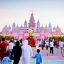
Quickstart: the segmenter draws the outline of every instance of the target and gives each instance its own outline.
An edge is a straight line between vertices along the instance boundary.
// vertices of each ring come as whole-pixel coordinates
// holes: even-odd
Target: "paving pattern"
[[[42,64],[64,64],[64,51],[62,56],[61,51],[59,48],[54,48],[54,54],[50,54],[50,49],[48,49],[48,52],[45,47],[43,51],[40,47],[40,49],[42,54]],[[36,60],[31,58],[31,64],[36,64],[35,61]],[[19,63],[20,64],[22,64],[22,56]],[[34,53],[36,53],[35,50],[34,51],[33,49]],[[12,62],[11,64],[13,64]],[[34,49],[35,49],[35,48],[34,47]],[[47,53],[48,53],[48,54],[47,55]]]
[[[49,48],[47,52],[46,48],[45,47],[43,51],[40,47],[40,49],[43,56],[42,58],[42,62],[43,60],[42,64],[64,64],[64,57],[61,53],[61,50],[58,48],[54,48],[54,54],[50,54],[50,50]],[[31,64],[36,64],[35,61],[35,59],[31,59]],[[21,58],[19,64],[23,64],[22,63],[21,59],[22,60]],[[35,50],[34,51],[35,53]],[[63,53],[64,55],[64,52]],[[47,54],[48,53],[48,56]]]
[[[64,60],[42,60],[42,64],[64,64]],[[31,64],[36,64],[35,59],[31,59]],[[22,64],[22,62],[21,60],[19,64]]]

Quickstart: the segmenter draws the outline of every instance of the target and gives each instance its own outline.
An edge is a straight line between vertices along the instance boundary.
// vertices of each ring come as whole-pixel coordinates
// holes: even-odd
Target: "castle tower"
[[[37,24],[37,28],[40,28],[40,23],[38,19]]]
[[[50,22],[48,26],[50,28],[52,28],[52,26]]]
[[[15,22],[13,22],[12,27],[13,28],[15,28],[16,24],[15,26]]]
[[[27,21],[25,19],[24,26],[24,32],[27,32]]]
[[[38,19],[37,24],[37,32],[40,32],[40,23]]]
[[[25,20],[24,24],[24,28],[27,28],[27,21]]]
[[[15,22],[13,22],[12,27],[12,32],[15,33],[16,31],[16,26]]]
[[[51,23],[49,23],[48,27],[48,31],[50,34],[52,30],[52,26]]]
[[[7,32],[7,28],[8,28],[6,24],[5,26],[2,30],[2,33],[6,33]]]
[[[35,22],[34,17],[32,12],[29,22],[29,28],[34,28],[35,26]]]

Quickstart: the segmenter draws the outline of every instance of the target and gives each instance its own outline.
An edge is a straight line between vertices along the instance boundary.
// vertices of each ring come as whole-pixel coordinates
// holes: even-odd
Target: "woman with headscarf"
[[[30,59],[32,55],[32,49],[30,45],[28,45],[28,40],[24,40],[23,42],[22,51],[22,58],[23,64],[30,64]]]
[[[14,60],[13,64],[18,64],[21,56],[21,46],[19,46],[19,41],[17,41],[15,46],[13,48],[11,55],[11,60],[13,56],[14,57],[13,60]]]

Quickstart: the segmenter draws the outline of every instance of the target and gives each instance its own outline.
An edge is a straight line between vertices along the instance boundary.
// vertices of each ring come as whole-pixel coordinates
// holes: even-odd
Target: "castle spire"
[[[35,20],[32,12],[30,17],[29,24],[29,28],[32,27],[34,28],[35,26]]]
[[[27,21],[25,19],[24,24],[24,28],[27,28]]]
[[[37,28],[40,28],[40,23],[38,19],[37,24]]]

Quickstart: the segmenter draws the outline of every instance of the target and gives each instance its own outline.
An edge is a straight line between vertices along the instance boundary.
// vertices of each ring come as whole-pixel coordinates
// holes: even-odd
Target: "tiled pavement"
[[[47,57],[47,52],[45,48],[43,49],[45,50],[41,50],[43,57],[42,58],[42,62],[43,60],[42,64],[64,64],[64,58],[61,53],[60,50],[61,49],[54,48],[54,54],[50,54],[49,50],[50,52],[50,49],[48,49],[48,55]],[[31,59],[31,64],[36,64],[35,61],[35,59]],[[22,64],[22,59],[21,57],[19,64]],[[12,62],[11,64],[13,64]],[[64,53],[63,52],[63,54],[64,54]]]
[[[43,59],[42,62],[42,64],[64,64],[64,60],[49,60]],[[31,64],[36,64],[35,61],[35,59],[31,59]],[[19,64],[22,64],[22,62],[21,60]]]
[[[43,49],[45,50],[41,50],[41,52],[43,56],[42,62],[43,60],[42,64],[64,64],[64,57],[63,57],[59,48],[54,48],[54,54],[50,54],[49,50],[50,52],[50,50],[49,48],[47,52],[45,48]],[[35,59],[31,59],[31,64],[36,64],[35,61]],[[20,61],[19,64],[22,64],[22,61]],[[48,51],[48,55],[47,57],[47,53]],[[40,49],[41,49],[41,48],[40,47]]]

